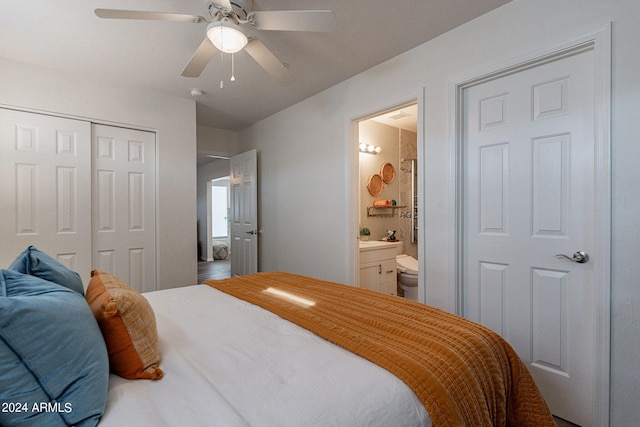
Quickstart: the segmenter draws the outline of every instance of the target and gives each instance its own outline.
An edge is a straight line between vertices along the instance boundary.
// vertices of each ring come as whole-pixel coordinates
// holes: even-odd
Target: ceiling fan
[[[185,77],[198,77],[217,52],[232,53],[244,50],[269,74],[284,86],[291,83],[296,79],[283,63],[256,37],[246,35],[243,26],[259,30],[328,32],[336,30],[336,20],[332,10],[252,11],[253,0],[205,0],[209,17],[185,14],[113,9],[96,9],[95,13],[98,17],[108,19],[129,19],[196,23],[194,24],[207,23],[207,35],[184,68],[181,75]]]

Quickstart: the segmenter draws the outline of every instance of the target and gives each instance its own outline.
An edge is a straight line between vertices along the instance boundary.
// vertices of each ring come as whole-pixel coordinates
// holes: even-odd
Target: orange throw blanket
[[[555,423],[547,406],[525,365],[505,340],[485,327],[438,309],[386,294],[286,273],[260,273],[223,280],[204,282],[217,289],[264,308],[302,327],[379,365],[397,376],[413,390],[429,412],[434,426],[517,426],[554,427]]]

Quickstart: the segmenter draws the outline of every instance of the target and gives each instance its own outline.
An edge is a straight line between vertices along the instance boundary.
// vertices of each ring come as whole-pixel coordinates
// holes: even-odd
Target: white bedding
[[[160,365],[166,376],[159,381],[126,380],[111,374],[106,412],[98,426],[296,426],[431,426],[431,421],[424,407],[409,387],[388,371],[265,310],[204,285],[198,285],[143,294],[151,303],[156,316],[162,360]]]

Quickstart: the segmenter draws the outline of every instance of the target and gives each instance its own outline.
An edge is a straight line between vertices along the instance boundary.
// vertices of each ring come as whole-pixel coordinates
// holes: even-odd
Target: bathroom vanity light
[[[359,144],[359,148],[360,152],[372,154],[377,154],[381,152],[381,147],[377,146],[375,146],[372,144],[367,144],[362,142]]]

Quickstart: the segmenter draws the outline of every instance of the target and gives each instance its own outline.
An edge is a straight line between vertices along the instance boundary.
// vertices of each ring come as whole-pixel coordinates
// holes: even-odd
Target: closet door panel
[[[150,132],[93,124],[94,156],[94,191],[93,196],[94,228],[93,237],[94,247],[93,258],[95,267],[117,276],[139,292],[156,290],[155,187],[155,134]]]
[[[86,285],[91,267],[91,126],[89,122],[0,108],[0,240],[0,266],[5,269],[23,249],[32,244],[47,253],[69,268],[78,272]]]

